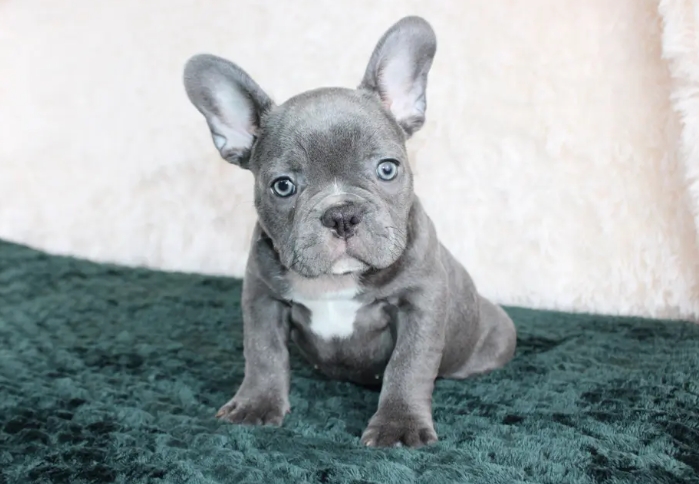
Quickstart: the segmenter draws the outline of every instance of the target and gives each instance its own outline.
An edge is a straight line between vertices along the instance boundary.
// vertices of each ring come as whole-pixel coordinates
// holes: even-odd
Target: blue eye
[[[296,187],[294,183],[287,177],[280,177],[275,180],[272,185],[272,189],[275,194],[280,197],[284,198],[292,196],[296,191]]]
[[[397,176],[398,172],[398,163],[394,160],[384,160],[379,163],[377,170],[377,174],[380,179],[386,181],[391,181]]]

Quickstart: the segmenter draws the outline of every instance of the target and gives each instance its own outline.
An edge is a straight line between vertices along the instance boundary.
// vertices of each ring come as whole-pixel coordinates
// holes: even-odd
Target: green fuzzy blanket
[[[213,419],[215,411],[232,396],[243,375],[239,280],[130,269],[47,255],[16,245],[0,242],[0,484],[37,482],[64,483],[317,483],[596,483],[600,482],[681,483],[699,482],[699,326],[687,323],[560,313],[508,308],[519,330],[519,346],[515,359],[505,369],[467,381],[438,381],[434,395],[434,418],[440,442],[423,450],[362,448],[359,436],[376,407],[379,393],[347,383],[328,381],[303,362],[293,350],[292,411],[281,428],[236,427]]]

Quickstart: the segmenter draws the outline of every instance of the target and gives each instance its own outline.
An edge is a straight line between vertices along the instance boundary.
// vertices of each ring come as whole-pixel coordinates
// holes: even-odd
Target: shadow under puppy
[[[192,56],[185,67],[184,81],[188,97],[205,118],[222,158],[252,172],[255,182],[255,205],[258,216],[243,285],[245,377],[234,397],[219,410],[217,416],[234,423],[280,425],[289,408],[290,373],[288,343],[291,338],[308,360],[330,377],[381,386],[378,407],[360,440],[368,446],[421,445],[437,441],[432,418],[432,394],[436,377],[458,379],[500,368],[513,357],[516,343],[515,326],[503,309],[480,296],[469,274],[439,241],[434,226],[415,194],[405,141],[425,123],[427,77],[436,51],[436,36],[428,23],[420,17],[405,17],[392,26],[379,40],[358,89],[322,88],[304,92],[277,106],[239,66],[210,54]]]

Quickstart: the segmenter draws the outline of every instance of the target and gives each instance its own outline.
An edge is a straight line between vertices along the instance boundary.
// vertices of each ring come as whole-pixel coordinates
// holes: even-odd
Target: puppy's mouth
[[[323,258],[329,261],[324,264],[307,264],[308,260],[320,262],[316,250],[309,251],[310,247],[306,247],[305,250],[310,252],[297,252],[290,256],[291,260],[285,263],[283,258],[279,258],[282,265],[288,269],[296,272],[306,277],[319,277],[323,275],[341,275],[360,274],[372,269],[372,265],[365,260],[363,256],[359,254],[355,254],[351,247],[344,241],[334,241],[333,245],[330,250],[326,250]],[[308,257],[303,256],[308,253],[312,254]],[[275,248],[277,254],[280,254],[279,250]]]
[[[390,227],[383,231],[377,230],[375,235],[365,232],[346,238],[341,238],[324,231],[319,234],[312,233],[308,234],[301,233],[300,237],[292,239],[295,243],[284,252],[278,252],[283,266],[308,278],[319,277],[325,275],[361,275],[388,267],[396,261],[403,247],[399,239],[391,232]]]
[[[329,270],[329,274],[337,275],[358,274],[370,270],[372,266],[365,258],[365,249],[362,243],[353,237],[348,240],[342,241],[335,241],[331,256],[333,261]]]
[[[330,273],[334,275],[344,275],[363,272],[369,269],[369,265],[354,257],[347,255],[343,255],[333,263],[330,269]]]

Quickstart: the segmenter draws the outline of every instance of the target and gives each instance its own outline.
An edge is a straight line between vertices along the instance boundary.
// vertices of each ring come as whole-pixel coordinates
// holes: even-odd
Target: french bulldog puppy
[[[199,54],[189,59],[184,70],[184,83],[189,99],[205,118],[217,149],[225,160],[253,172],[257,220],[243,284],[242,305],[244,332],[245,376],[234,397],[219,410],[217,416],[232,423],[280,425],[289,410],[290,370],[288,344],[293,341],[311,364],[331,378],[381,386],[378,407],[360,439],[367,446],[419,446],[437,441],[432,416],[432,394],[436,378],[461,379],[502,367],[513,357],[516,344],[516,327],[503,309],[481,296],[468,273],[440,241],[413,188],[413,179],[405,143],[425,122],[427,76],[437,49],[433,28],[421,17],[409,16],[398,21],[379,39],[358,88],[321,88],[304,92],[277,106],[239,66],[213,55]]]

